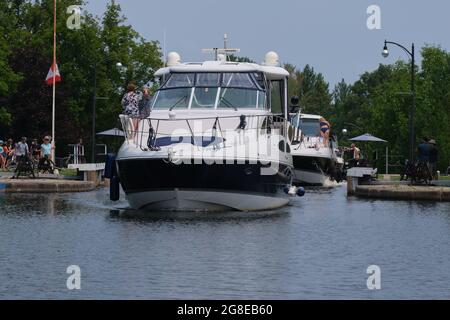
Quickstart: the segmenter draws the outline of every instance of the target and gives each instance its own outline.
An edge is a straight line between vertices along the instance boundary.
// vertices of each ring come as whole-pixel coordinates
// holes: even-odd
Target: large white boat
[[[343,172],[344,162],[339,150],[336,138],[332,136],[329,142],[325,143],[324,139],[320,134],[320,120],[323,116],[317,115],[305,114],[298,112],[291,119],[291,123],[295,129],[294,139],[293,137],[291,152],[293,157],[294,169],[294,183],[304,185],[331,186],[337,182],[341,182],[343,178]]]
[[[285,205],[290,201],[285,189],[292,184],[293,168],[289,142],[286,138],[289,124],[287,117],[287,71],[278,66],[278,56],[273,52],[269,52],[263,65],[244,63],[229,62],[224,55],[217,55],[217,60],[198,63],[181,63],[178,53],[169,53],[167,66],[157,71],[155,75],[159,80],[160,86],[154,96],[149,117],[139,121],[138,129],[133,128],[133,119],[123,115],[121,119],[125,134],[125,141],[117,155],[117,169],[120,182],[131,207],[160,210],[207,211],[239,210],[246,211],[274,209]]]

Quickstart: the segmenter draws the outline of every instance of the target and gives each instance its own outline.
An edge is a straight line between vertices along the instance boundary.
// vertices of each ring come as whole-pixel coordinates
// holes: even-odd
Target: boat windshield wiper
[[[183,101],[185,101],[188,97],[188,95],[184,95],[183,97],[176,102],[173,106],[169,108],[169,111],[172,111],[177,105]]]
[[[220,102],[224,102],[224,105],[227,107],[232,108],[236,111],[238,111],[237,107],[235,107],[232,103],[222,96],[220,99]]]

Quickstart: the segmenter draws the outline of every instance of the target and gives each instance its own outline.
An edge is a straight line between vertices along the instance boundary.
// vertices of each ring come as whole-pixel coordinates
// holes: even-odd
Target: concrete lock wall
[[[358,186],[355,191],[355,195],[363,197],[384,199],[401,200],[416,200],[439,201],[450,201],[450,188],[446,187],[420,186],[398,185],[367,185],[363,186]]]
[[[40,180],[0,180],[0,192],[13,193],[54,193],[77,192],[85,192],[94,190],[96,186],[95,182],[91,181],[83,181],[63,180],[45,179]]]

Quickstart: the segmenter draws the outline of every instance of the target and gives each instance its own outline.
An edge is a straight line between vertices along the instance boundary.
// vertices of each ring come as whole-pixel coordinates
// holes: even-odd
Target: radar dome
[[[167,56],[167,66],[173,66],[177,65],[181,63],[181,59],[180,55],[176,52],[169,52]]]
[[[226,62],[227,59],[225,54],[218,54],[217,57],[217,61],[224,62]]]
[[[278,66],[279,64],[279,57],[277,53],[273,51],[269,51],[265,56],[265,65],[268,66]]]

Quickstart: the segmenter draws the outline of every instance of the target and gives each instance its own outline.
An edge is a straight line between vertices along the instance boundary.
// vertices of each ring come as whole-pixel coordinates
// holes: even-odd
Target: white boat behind
[[[322,116],[309,114],[297,113],[291,118],[291,122],[296,132],[295,137],[292,142],[292,152],[294,167],[294,183],[321,186],[332,186],[342,181],[344,162],[340,154],[337,141],[334,137],[330,137],[330,142],[326,145],[324,139],[320,134],[320,127],[319,122]]]

